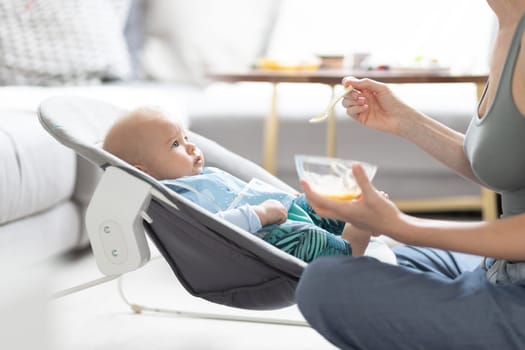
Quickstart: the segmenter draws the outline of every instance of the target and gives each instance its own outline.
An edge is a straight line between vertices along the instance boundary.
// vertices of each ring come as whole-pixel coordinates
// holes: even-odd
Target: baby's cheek
[[[193,170],[193,175],[196,175],[201,173],[203,169],[203,167],[201,166],[195,166]]]

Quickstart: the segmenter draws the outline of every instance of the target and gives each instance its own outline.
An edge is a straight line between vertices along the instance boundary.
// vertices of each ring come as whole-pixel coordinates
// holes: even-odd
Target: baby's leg
[[[318,257],[332,255],[352,255],[352,249],[350,244],[345,240],[323,229],[308,223],[291,221],[289,220],[283,224],[266,226],[263,233],[259,232],[256,234],[262,237],[265,241],[286,252],[304,261],[309,262]]]
[[[341,235],[345,226],[344,222],[338,220],[320,217],[309,204],[304,194],[300,194],[295,200],[294,203],[303,209],[310,217],[315,225],[327,231],[337,235]]]
[[[369,231],[362,230],[350,224],[346,224],[342,233],[341,238],[349,242],[352,248],[352,256],[360,256],[364,255],[370,241],[371,235]]]

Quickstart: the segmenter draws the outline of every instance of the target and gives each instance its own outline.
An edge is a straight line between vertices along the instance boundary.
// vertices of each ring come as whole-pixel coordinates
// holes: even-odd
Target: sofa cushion
[[[0,110],[0,225],[36,213],[44,211],[71,197],[75,185],[76,167],[76,160],[73,152],[63,147],[44,131],[37,119],[36,113],[29,111]]]
[[[181,118],[182,123],[188,123],[185,106],[187,101],[198,103],[200,96],[199,90],[194,87],[171,85],[164,85],[160,83],[119,83],[99,85],[71,86],[59,87],[15,86],[0,86],[0,109],[37,111],[38,106],[44,99],[58,95],[79,96],[92,98],[111,103],[126,109],[131,109],[144,106],[154,106]]]
[[[17,220],[4,224],[0,224],[0,257],[9,258],[10,263],[16,266],[18,261],[20,265],[26,266],[58,254],[80,246],[85,242],[81,234],[82,213],[72,201],[65,201],[51,208],[26,217],[22,220]]]
[[[0,76],[0,83],[7,84],[51,85],[64,84],[95,83],[110,79],[127,78],[130,68],[130,61],[124,36],[124,31],[130,0],[67,0],[28,1],[8,0],[0,2]]]
[[[205,72],[210,68],[221,69],[248,67],[265,51],[276,17],[279,1],[273,0],[225,0],[221,1],[209,0],[165,0],[147,2],[147,9],[144,20],[146,29],[142,61],[145,74],[149,77],[159,81],[172,81],[202,84]]]

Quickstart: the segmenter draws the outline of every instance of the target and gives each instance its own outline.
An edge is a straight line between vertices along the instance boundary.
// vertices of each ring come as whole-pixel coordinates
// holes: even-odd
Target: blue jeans
[[[398,247],[395,251],[400,266],[387,265],[369,257],[352,257],[344,256],[322,257],[309,264],[302,276],[296,291],[297,303],[301,312],[310,325],[332,343],[342,349],[369,349],[373,350],[410,349],[525,349],[525,285],[518,283],[491,284],[487,281],[484,270],[480,267],[481,257],[427,248],[407,247]]]

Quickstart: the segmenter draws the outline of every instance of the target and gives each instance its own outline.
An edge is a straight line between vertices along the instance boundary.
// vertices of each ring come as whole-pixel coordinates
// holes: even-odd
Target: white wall
[[[485,1],[461,0],[442,0],[436,1],[416,0],[282,0],[281,10],[268,51],[269,55],[283,57],[293,57],[320,54],[346,54],[365,51],[373,54],[374,62],[389,64],[405,64],[418,56],[438,59],[441,64],[460,70],[486,71],[495,23],[495,18]]]

